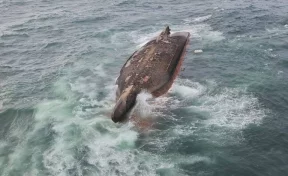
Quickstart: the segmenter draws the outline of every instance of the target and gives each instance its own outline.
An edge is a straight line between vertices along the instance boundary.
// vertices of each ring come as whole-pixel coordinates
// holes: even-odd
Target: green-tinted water
[[[238,176],[249,175],[286,176],[288,172],[288,130],[288,82],[288,4],[282,0],[274,1],[208,1],[122,1],[32,1],[0,1],[0,171],[0,175],[6,176],[59,175],[172,175],[197,175],[201,176],[216,175]],[[115,102],[115,80],[127,58],[138,48],[161,31],[165,25],[170,25],[171,31],[187,31],[191,33],[191,40],[183,66],[184,69],[167,95],[154,100],[146,92],[138,96],[138,102],[135,111],[154,124],[151,128],[142,130],[130,123],[122,124],[114,124],[109,118]],[[195,54],[194,49],[202,49],[203,53]]]

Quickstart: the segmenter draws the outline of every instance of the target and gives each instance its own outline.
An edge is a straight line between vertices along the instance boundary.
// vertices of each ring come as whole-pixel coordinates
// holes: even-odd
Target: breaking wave
[[[57,175],[149,175],[156,175],[163,172],[173,174],[185,175],[179,166],[184,163],[195,164],[199,162],[213,163],[212,159],[204,155],[191,155],[188,160],[185,156],[177,156],[173,154],[165,156],[157,154],[170,150],[169,146],[186,136],[203,138],[212,143],[223,144],[229,142],[239,142],[239,133],[249,124],[259,124],[265,115],[256,98],[248,94],[245,89],[222,88],[217,92],[219,88],[215,82],[208,81],[202,84],[179,78],[167,94],[154,100],[148,92],[143,92],[138,96],[135,112],[139,112],[142,118],[152,117],[153,126],[148,129],[148,133],[143,133],[131,122],[124,124],[115,124],[109,119],[114,103],[114,90],[113,81],[104,82],[105,92],[97,86],[96,82],[89,78],[93,75],[79,77],[72,81],[64,78],[55,83],[54,94],[62,98],[51,100],[45,100],[36,106],[34,116],[32,129],[28,132],[9,157],[10,163],[14,168],[8,167],[4,169],[4,175],[12,172],[23,171],[22,163],[31,158],[29,164],[25,167],[23,175],[36,175],[40,174]],[[11,132],[10,138],[19,135],[21,126],[16,126]],[[102,69],[95,73],[104,74]],[[91,93],[93,89],[97,93]],[[155,150],[159,152],[150,152]]]

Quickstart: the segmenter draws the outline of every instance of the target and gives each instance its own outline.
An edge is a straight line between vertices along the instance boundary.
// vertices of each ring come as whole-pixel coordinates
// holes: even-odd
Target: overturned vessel
[[[186,47],[189,42],[190,32],[178,32],[171,34],[168,26],[166,29],[157,37],[151,40],[138,50],[133,53],[121,69],[120,74],[116,82],[118,86],[116,94],[116,103],[111,118],[115,123],[123,121],[127,119],[136,102],[137,95],[143,90],[150,92],[155,97],[165,94],[171,87],[180,70],[186,51]]]

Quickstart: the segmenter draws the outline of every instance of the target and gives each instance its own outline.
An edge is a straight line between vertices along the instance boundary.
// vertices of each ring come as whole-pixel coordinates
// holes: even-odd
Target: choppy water
[[[76,1],[58,0],[53,1],[17,0],[7,1],[0,1],[0,175],[7,176],[55,175],[60,176],[101,175],[153,175],[170,176],[179,175],[216,176],[257,176],[284,176],[288,175],[288,3],[284,0],[267,1],[261,0],[222,1],[218,0],[173,1],[91,0]],[[170,25],[172,31],[190,31],[191,41],[183,66],[183,70],[168,94],[155,100],[148,93],[142,93],[138,98],[136,112],[140,112],[153,126],[142,130],[130,123],[124,124],[115,124],[109,119],[114,103],[115,80],[121,67],[132,52],[162,30],[165,25]],[[202,49],[204,53],[194,54],[194,49]]]

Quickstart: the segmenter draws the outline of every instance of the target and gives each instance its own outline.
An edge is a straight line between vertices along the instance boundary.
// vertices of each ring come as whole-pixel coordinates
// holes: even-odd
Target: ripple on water
[[[237,2],[243,11],[239,12],[234,3],[222,3],[223,7],[219,8],[217,2],[209,2],[208,8],[206,2],[190,2],[185,3],[171,2],[134,2],[120,0],[116,2],[111,1],[94,3],[86,1],[72,2],[58,1],[52,2],[37,2],[32,10],[36,15],[24,13],[33,2],[0,2],[1,7],[11,6],[14,12],[18,11],[17,16],[18,21],[1,26],[2,33],[0,45],[4,50],[1,54],[1,78],[6,79],[1,83],[0,117],[1,135],[6,136],[0,139],[0,175],[151,175],[195,175],[236,174],[234,170],[241,169],[246,176],[255,171],[245,173],[245,169],[258,166],[247,166],[263,156],[253,155],[259,141],[263,139],[248,141],[254,145],[242,151],[249,151],[238,157],[244,163],[247,155],[254,156],[249,164],[231,162],[241,146],[247,143],[247,135],[243,135],[248,128],[261,126],[267,112],[255,95],[249,92],[246,85],[234,85],[232,81],[225,85],[220,83],[232,77],[238,80],[239,70],[244,70],[249,73],[245,80],[261,82],[268,70],[273,70],[277,65],[271,64],[275,61],[283,67],[274,73],[284,78],[287,73],[285,59],[281,58],[284,53],[287,27],[263,28],[261,32],[247,33],[253,31],[253,24],[267,18],[267,10],[262,11],[248,4],[251,2]],[[137,98],[137,104],[133,112],[141,117],[141,120],[148,121],[151,125],[144,129],[131,122],[124,124],[115,124],[109,119],[115,102],[115,79],[125,61],[134,50],[142,46],[153,37],[158,35],[166,24],[170,25],[172,32],[187,31],[191,33],[191,47],[205,50],[201,55],[195,56],[188,50],[186,61],[200,72],[199,76],[188,70],[189,81],[183,76],[177,79],[171,90],[164,96],[154,99],[146,92],[142,92]],[[206,77],[212,79],[216,74],[220,79],[213,81],[205,81]],[[271,158],[266,156],[261,159],[270,158],[271,164],[266,166],[278,165]],[[257,14],[256,18],[248,15],[250,11]],[[260,44],[264,46],[256,49],[253,46]],[[256,29],[260,29],[265,23],[261,23]],[[258,75],[257,69],[264,65]],[[22,105],[33,107],[27,110]],[[9,106],[20,108],[10,110]],[[240,34],[234,39],[234,33]],[[268,22],[274,17],[270,15]]]
[[[168,95],[153,100],[149,94],[143,93],[138,100],[138,108],[143,111],[142,116],[150,115],[155,116],[156,125],[147,133],[136,130],[132,123],[122,124],[114,124],[107,113],[112,110],[114,100],[113,95],[113,82],[109,83],[102,99],[97,100],[97,95],[90,94],[91,90],[101,91],[95,83],[84,87],[92,80],[84,78],[78,78],[69,85],[66,79],[59,80],[54,89],[61,99],[45,100],[37,105],[34,115],[33,126],[14,150],[13,154],[9,158],[14,167],[5,169],[3,173],[10,173],[20,169],[24,174],[39,173],[48,173],[54,175],[81,175],[85,174],[116,175],[133,175],[137,174],[144,175],[155,175],[161,173],[171,174],[176,173],[186,175],[180,170],[187,166],[201,163],[210,165],[214,162],[209,156],[196,154],[185,157],[182,152],[191,153],[186,147],[185,139],[190,138],[190,146],[202,143],[198,139],[208,140],[204,143],[214,146],[214,142],[221,143],[225,141],[238,139],[227,139],[228,134],[237,133],[250,123],[258,122],[263,117],[254,112],[255,120],[240,122],[240,118],[250,117],[250,113],[244,110],[249,106],[254,113],[253,104],[258,102],[246,95],[245,91],[229,89],[213,94],[215,84],[204,84],[178,79]],[[185,111],[191,111],[208,115],[203,120],[192,117],[193,113],[186,114],[176,111],[180,108]],[[32,158],[30,165],[25,169],[18,164],[28,157]],[[14,134],[18,135],[20,127],[15,127]],[[43,166],[37,166],[38,160],[43,160]],[[30,150],[29,146],[33,140],[34,145]],[[201,149],[195,146],[195,152]],[[163,124],[171,124],[164,128]],[[46,140],[37,140],[41,137]],[[45,144],[48,139],[49,145]],[[235,108],[236,104],[241,106]],[[202,147],[204,151],[208,148]],[[160,120],[165,117],[165,121]]]

